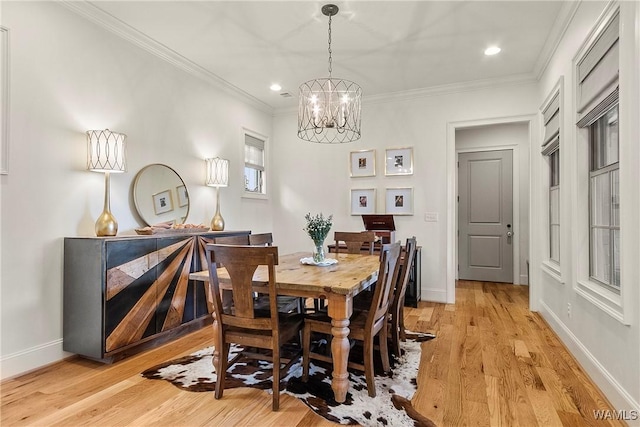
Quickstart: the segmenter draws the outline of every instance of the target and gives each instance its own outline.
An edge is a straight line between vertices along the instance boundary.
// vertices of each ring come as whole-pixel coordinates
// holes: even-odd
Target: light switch
[[[424,221],[427,222],[438,222],[438,213],[436,212],[426,212],[424,216]]]

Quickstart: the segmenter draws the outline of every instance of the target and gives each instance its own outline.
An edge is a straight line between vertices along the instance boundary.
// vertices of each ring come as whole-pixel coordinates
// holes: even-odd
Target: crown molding
[[[534,68],[533,74],[535,75],[537,80],[541,79],[565,34],[575,15],[582,0],[573,0],[575,1],[563,2],[553,26],[548,35]]]
[[[62,5],[75,13],[154,55],[159,58],[216,87],[265,113],[272,114],[274,109],[270,106],[230,83],[153,39],[85,0],[57,0],[58,4]]]
[[[395,102],[399,102],[425,98],[433,96],[438,96],[480,90],[500,86],[506,86],[532,84],[539,82],[533,74],[519,74],[506,77],[455,83],[399,92],[379,94],[368,96],[363,96],[362,103],[363,106]],[[273,110],[273,116],[287,115],[297,112],[297,107],[286,107]]]

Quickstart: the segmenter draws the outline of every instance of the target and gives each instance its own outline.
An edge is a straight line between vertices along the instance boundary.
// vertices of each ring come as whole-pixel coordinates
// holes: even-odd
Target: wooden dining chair
[[[344,246],[340,247],[340,242],[344,242],[346,246],[346,252],[352,254],[360,254],[364,243],[368,243],[368,248],[369,254],[373,254],[375,236],[375,232],[371,231],[353,232],[341,232],[338,231],[334,232],[335,248],[336,253],[339,253]]]
[[[280,312],[291,312],[295,311],[301,314],[304,310],[305,299],[300,297],[288,296],[281,295],[277,297],[278,303],[278,308]],[[273,246],[273,238],[272,233],[261,233],[259,234],[249,234],[249,245],[254,246]],[[256,295],[256,299],[255,303],[256,309],[264,309],[268,307],[269,301],[267,295]]]
[[[364,243],[368,243],[368,251],[371,256],[373,253],[375,237],[375,232],[371,231],[353,232],[342,232],[336,231],[334,232],[335,248],[335,253],[340,253],[342,248],[343,250],[346,245],[346,252],[350,254],[360,254]],[[325,305],[323,299],[314,299],[314,307],[313,311],[318,312],[324,310]],[[341,246],[341,242],[345,242],[343,246]]]
[[[412,266],[417,252],[417,247],[416,238],[412,237],[407,239],[405,247],[401,251],[401,255],[398,264],[397,278],[395,283],[388,314],[389,332],[388,338],[391,346],[391,353],[399,357],[401,355],[400,350],[400,341],[405,341],[404,314],[404,305],[405,297]],[[372,297],[371,292],[360,292],[353,300],[354,312],[365,310],[370,306]]]
[[[249,234],[249,245],[256,246],[273,246],[273,238],[272,233],[260,233],[258,234]]]
[[[206,244],[206,250],[214,310],[214,334],[216,338],[213,361],[217,376],[214,395],[216,399],[222,398],[225,385],[225,375],[229,366],[236,362],[240,355],[228,362],[230,344],[234,343],[242,346],[270,350],[271,356],[260,353],[240,353],[245,356],[273,362],[273,385],[272,410],[277,411],[279,407],[280,385],[281,373],[285,372],[295,361],[299,360],[299,354],[288,360],[281,358],[281,348],[283,344],[298,338],[303,325],[303,318],[300,313],[288,314],[279,313],[277,307],[276,271],[275,266],[278,262],[278,247],[232,246]],[[267,314],[259,314],[254,310],[253,285],[252,280],[254,272],[260,266],[267,266],[269,274],[268,286],[264,291],[269,295],[270,309]],[[223,264],[229,275],[233,293],[234,307],[224,311],[220,294],[220,285],[217,270],[219,264]]]
[[[374,352],[374,336],[379,335],[379,352],[382,362],[383,371],[388,372],[390,368],[387,345],[388,333],[387,323],[389,306],[397,273],[397,266],[400,254],[400,243],[386,244],[382,248],[377,284],[369,310],[354,312],[350,320],[349,329],[349,339],[359,340],[363,342],[363,351],[364,363],[349,362],[348,366],[365,372],[369,397],[375,397],[374,368],[373,362]],[[311,351],[311,332],[319,332],[331,336],[332,325],[331,320],[326,314],[316,313],[305,316],[303,338],[303,381],[308,380],[310,358],[331,362],[331,357]]]
[[[236,236],[227,236],[215,237],[214,240],[215,244],[234,245],[249,245],[249,235],[240,235]]]
[[[398,272],[392,301],[389,308],[389,325],[391,333],[389,337],[391,344],[391,352],[398,357],[401,357],[400,346],[400,340],[405,341],[404,314],[403,310],[408,282],[410,277],[411,270],[417,251],[417,244],[415,236],[406,240],[406,244],[401,259],[398,264]]]

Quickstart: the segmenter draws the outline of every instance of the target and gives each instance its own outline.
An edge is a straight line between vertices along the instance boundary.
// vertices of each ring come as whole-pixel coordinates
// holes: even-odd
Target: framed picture
[[[179,207],[183,207],[189,204],[189,198],[187,190],[185,185],[181,185],[177,187],[176,188],[178,203]]]
[[[375,150],[363,150],[359,151],[350,152],[350,177],[368,177],[375,176]]]
[[[169,212],[173,210],[173,203],[170,189],[152,195],[155,214],[158,215],[164,213]]]
[[[413,174],[413,151],[411,146],[407,148],[401,148],[387,149],[385,156],[385,175],[389,176],[392,175],[409,175]]]
[[[351,189],[351,215],[372,214],[376,212],[376,189]]]
[[[386,188],[385,205],[385,213],[397,215],[413,215],[413,187],[408,187],[406,188]]]

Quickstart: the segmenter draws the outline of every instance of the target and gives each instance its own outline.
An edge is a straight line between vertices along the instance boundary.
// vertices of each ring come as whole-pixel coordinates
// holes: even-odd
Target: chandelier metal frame
[[[332,51],[331,47],[332,37],[331,29],[332,17],[338,13],[339,9],[336,5],[329,4],[322,6],[322,13],[329,17],[328,24],[328,48],[329,58],[328,65],[329,77],[316,79],[305,82],[300,86],[299,93],[298,126],[298,137],[304,140],[320,143],[342,143],[356,141],[361,137],[361,106],[362,90],[359,85],[352,81],[332,77]]]

